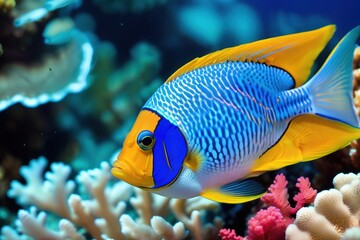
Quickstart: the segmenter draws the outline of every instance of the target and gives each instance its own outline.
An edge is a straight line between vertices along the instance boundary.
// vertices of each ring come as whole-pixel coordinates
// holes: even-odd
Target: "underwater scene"
[[[329,1],[171,0],[0,0],[0,240],[116,239],[173,240],[187,239],[258,240],[360,240],[360,19],[360,0]]]

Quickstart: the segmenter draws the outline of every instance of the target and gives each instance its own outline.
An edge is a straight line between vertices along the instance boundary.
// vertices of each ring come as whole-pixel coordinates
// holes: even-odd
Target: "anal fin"
[[[340,122],[328,119],[315,115],[301,115],[292,120],[288,128],[280,140],[259,158],[255,162],[249,175],[253,175],[257,173],[280,169],[280,168],[300,162],[309,161],[322,157],[348,145],[351,141],[360,137],[360,129]]]

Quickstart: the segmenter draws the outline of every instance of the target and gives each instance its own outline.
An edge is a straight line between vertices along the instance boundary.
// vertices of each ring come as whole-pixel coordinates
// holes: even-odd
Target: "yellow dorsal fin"
[[[292,120],[287,130],[279,141],[255,162],[250,174],[254,174],[266,171],[279,169],[286,166],[300,162],[313,160],[326,155],[348,145],[351,141],[360,137],[360,129],[351,126],[337,121],[327,119],[314,115],[301,115]]]
[[[246,61],[262,63],[283,69],[289,73],[296,82],[295,87],[301,86],[307,79],[310,73],[312,65],[316,58],[323,49],[332,36],[335,30],[335,25],[330,25],[311,31],[281,36],[262,40],[217,51],[191,61],[180,68],[168,78],[166,82],[170,82],[181,75],[193,70],[209,65],[221,63],[228,61]]]

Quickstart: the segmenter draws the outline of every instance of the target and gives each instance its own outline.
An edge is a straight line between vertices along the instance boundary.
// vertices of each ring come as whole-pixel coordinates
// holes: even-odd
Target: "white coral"
[[[37,206],[38,208],[48,210],[66,218],[70,218],[70,212],[66,203],[68,197],[74,190],[75,185],[74,181],[67,180],[71,171],[70,167],[60,163],[53,163],[51,166],[51,172],[46,172],[44,181],[42,174],[47,164],[46,158],[40,157],[39,159],[30,161],[30,166],[21,167],[20,174],[26,179],[26,185],[21,184],[20,182],[15,180],[11,182],[11,188],[8,192],[8,196],[17,200],[20,205],[28,205],[32,204]]]
[[[339,173],[334,179],[333,183],[336,188],[323,191],[317,194],[313,206],[301,208],[297,213],[294,224],[289,225],[286,231],[286,239],[293,240],[298,239],[299,234],[302,234],[302,240],[326,240],[355,239],[360,240],[359,228],[360,226],[360,174],[357,175],[352,173],[348,174]]]
[[[58,224],[58,231],[48,230],[46,223],[47,214],[43,212],[36,214],[36,210],[32,207],[30,211],[20,210],[18,215],[17,230],[7,226],[1,229],[2,238],[20,240],[29,237],[36,239],[85,239],[77,230],[78,226],[82,227],[95,239],[181,239],[185,238],[187,234],[185,228],[189,230],[191,236],[197,240],[206,238],[209,234],[216,235],[223,222],[216,218],[211,224],[204,224],[202,218],[206,210],[215,210],[219,209],[219,204],[202,198],[196,198],[189,200],[178,200],[166,198],[137,189],[123,182],[118,182],[112,185],[108,184],[111,178],[110,167],[108,163],[102,162],[100,168],[80,172],[76,178],[76,182],[68,180],[71,171],[70,167],[64,164],[54,163],[50,166],[51,171],[45,173],[45,180],[42,175],[47,163],[45,157],[31,161],[30,166],[22,167],[20,172],[26,181],[26,185],[14,180],[8,193],[9,197],[15,198],[22,206],[35,206],[41,210],[55,213],[62,218]],[[166,221],[163,217],[167,216],[171,211],[178,222],[173,225]],[[139,217],[133,218],[124,211],[131,205]],[[88,193],[88,197],[74,192],[76,183],[78,189],[83,189]]]
[[[29,211],[24,210],[20,210],[18,214],[18,220],[16,223],[18,231],[25,235],[20,235],[13,229],[9,227],[4,227],[2,230],[3,239],[8,240],[15,240],[28,239],[26,236],[32,237],[34,239],[60,240],[72,239],[75,240],[84,240],[85,238],[78,232],[76,228],[72,223],[65,219],[63,219],[59,222],[58,227],[59,231],[58,232],[47,229],[45,226],[47,215],[45,212],[39,212],[37,215],[37,211],[35,207],[31,207]]]

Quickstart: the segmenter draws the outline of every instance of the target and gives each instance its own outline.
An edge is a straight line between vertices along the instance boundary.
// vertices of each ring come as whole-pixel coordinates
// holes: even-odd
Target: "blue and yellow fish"
[[[360,34],[360,26],[353,29],[338,44],[319,71],[307,81],[314,61],[335,32],[334,24],[316,30],[267,39],[217,51],[191,61],[176,71],[151,97],[143,107],[132,129],[125,140],[122,150],[112,168],[113,175],[137,187],[170,197],[185,198],[200,196],[220,202],[229,203],[239,203],[259,198],[263,193],[265,188],[251,178],[267,171],[274,170],[296,163],[313,160],[348,145],[351,141],[360,137],[360,123],[354,108],[352,93],[352,61],[355,44]]]

